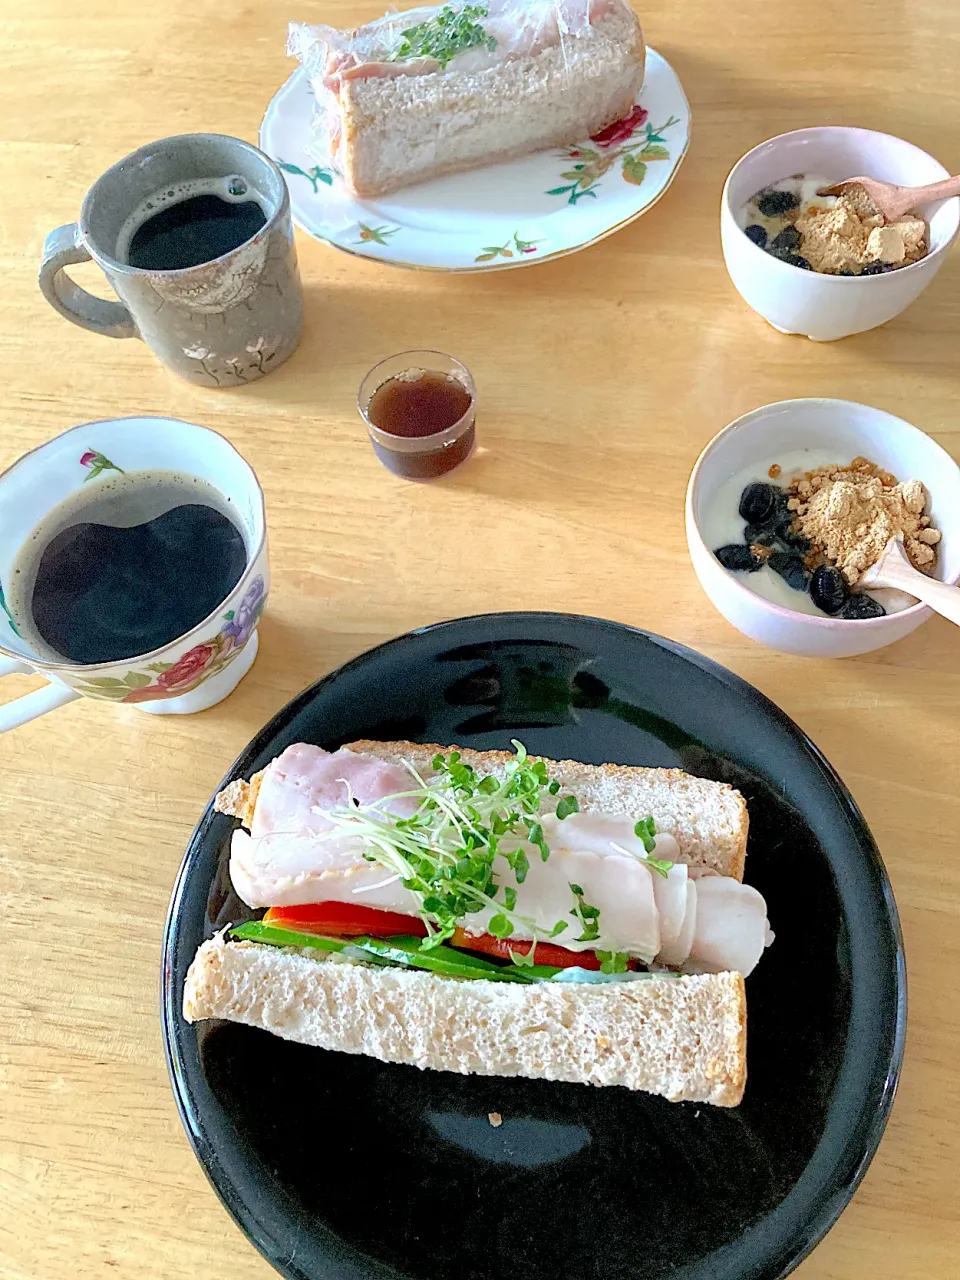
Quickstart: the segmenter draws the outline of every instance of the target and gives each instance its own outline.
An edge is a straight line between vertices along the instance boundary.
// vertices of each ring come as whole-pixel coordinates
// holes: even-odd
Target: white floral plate
[[[648,48],[645,82],[632,114],[586,143],[560,151],[544,151],[518,160],[432,181],[372,201],[353,197],[333,169],[318,166],[308,152],[315,103],[304,71],[295,72],[270,103],[260,129],[260,146],[286,171],[295,222],[312,236],[350,253],[410,268],[456,271],[493,270],[527,265],[580,250],[635,220],[658,200],[670,184],[688,148],[691,112],[678,78],[664,58]]]

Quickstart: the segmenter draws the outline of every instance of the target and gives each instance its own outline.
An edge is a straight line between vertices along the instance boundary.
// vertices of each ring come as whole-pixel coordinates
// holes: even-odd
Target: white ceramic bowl
[[[734,285],[747,304],[783,333],[805,335],[816,341],[833,340],[879,326],[905,310],[928,285],[942,265],[960,227],[960,200],[954,198],[932,204],[923,210],[930,227],[930,252],[917,263],[880,276],[844,277],[819,274],[783,263],[750,241],[736,222],[736,213],[757,190],[797,173],[822,175],[832,183],[859,174],[904,185],[922,185],[950,175],[939,162],[909,142],[890,135],[857,128],[834,126],[803,129],[774,137],[750,151],[734,166],[725,183],[721,204],[721,237],[725,263]]]
[[[844,465],[860,454],[893,473],[900,480],[919,477],[929,493],[929,513],[943,534],[936,576],[951,584],[960,580],[960,468],[936,442],[914,426],[879,409],[847,401],[831,399],[800,399],[774,403],[752,411],[726,427],[706,446],[691,474],[686,496],[686,529],[688,545],[695,572],[708,597],[721,614],[744,634],[775,649],[802,656],[841,657],[870,652],[905,637],[933,615],[922,603],[880,618],[854,621],[801,613],[779,606],[754,593],[745,583],[750,579],[724,570],[701,534],[702,520],[718,488],[745,467],[801,448],[826,449]]]

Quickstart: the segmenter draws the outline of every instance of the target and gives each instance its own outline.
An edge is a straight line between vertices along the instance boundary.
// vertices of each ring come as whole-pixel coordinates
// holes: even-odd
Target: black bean
[[[881,603],[866,593],[855,593],[850,595],[840,612],[838,616],[848,620],[861,620],[885,616],[886,610]]]
[[[800,205],[800,197],[789,191],[777,191],[765,190],[757,195],[754,199],[759,212],[765,217],[778,217]]]
[[[739,515],[751,525],[763,525],[779,510],[778,497],[779,491],[775,486],[761,482],[752,482],[743,489],[738,506]]]
[[[770,243],[770,251],[774,253],[792,253],[798,248],[801,242],[801,234],[794,226],[786,226],[778,233]]]
[[[793,590],[804,592],[808,590],[810,578],[801,558],[797,556],[782,552],[774,552],[767,561],[771,569],[778,573]]]
[[[843,575],[835,568],[823,565],[814,571],[810,581],[810,595],[815,605],[828,615],[838,614],[844,607],[850,593]]]
[[[766,229],[759,224],[751,224],[745,228],[745,235],[755,244],[762,249],[766,247],[768,237]]]
[[[760,558],[755,556],[748,545],[741,543],[739,544],[728,544],[717,549],[713,552],[723,567],[731,571],[737,571],[756,572],[761,566],[762,562]]]

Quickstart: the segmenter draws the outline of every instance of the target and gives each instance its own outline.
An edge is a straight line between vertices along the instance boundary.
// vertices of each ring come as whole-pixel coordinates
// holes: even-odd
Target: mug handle
[[[68,265],[91,260],[91,255],[84,246],[77,223],[72,223],[56,229],[45,238],[39,276],[40,289],[47,301],[64,317],[74,323],[93,332],[116,338],[140,337],[129,309],[121,303],[99,298],[80,287],[69,277],[64,268]]]
[[[36,690],[0,707],[0,733],[16,728],[45,713],[78,698],[81,694],[59,683],[50,682],[46,687]],[[0,677],[10,674],[37,674],[31,666],[14,659],[0,657]]]

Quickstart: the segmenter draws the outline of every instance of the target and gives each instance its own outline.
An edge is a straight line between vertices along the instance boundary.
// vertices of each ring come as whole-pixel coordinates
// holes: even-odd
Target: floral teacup
[[[155,714],[188,713],[205,709],[226,698],[250,668],[258,648],[257,628],[269,586],[264,499],[254,471],[222,436],[208,429],[176,420],[144,417],[103,421],[75,427],[24,456],[0,476],[0,676],[17,672],[43,674],[50,684],[0,707],[0,732],[15,727],[80,696],[135,706]],[[247,564],[236,586],[215,610],[189,632],[161,648],[120,661],[91,665],[49,660],[34,650],[21,636],[3,593],[20,550],[33,530],[50,511],[84,485],[95,484],[104,473],[140,470],[176,471],[208,482],[225,500],[244,536]]]

